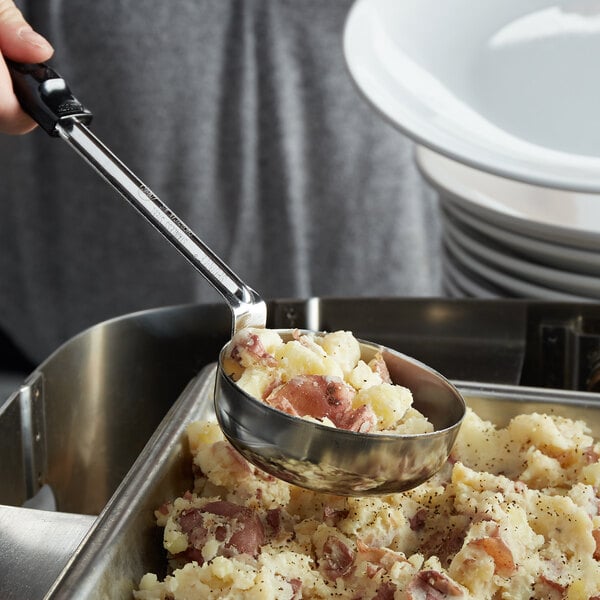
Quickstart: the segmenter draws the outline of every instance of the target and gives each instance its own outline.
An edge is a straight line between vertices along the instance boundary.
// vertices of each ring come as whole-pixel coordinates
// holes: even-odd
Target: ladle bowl
[[[265,471],[290,483],[316,491],[349,496],[384,494],[404,491],[418,486],[437,472],[448,458],[465,412],[464,400],[456,388],[439,373],[416,360],[388,348],[359,340],[362,359],[367,362],[378,352],[382,353],[393,382],[409,388],[413,395],[413,406],[428,417],[435,430],[429,433],[406,435],[352,432],[327,426],[290,415],[267,405],[242,390],[224,370],[223,361],[227,346],[221,351],[215,389],[215,412],[222,430],[229,441],[245,458]],[[284,342],[293,338],[293,330],[277,330]]]
[[[413,392],[414,406],[432,421],[436,432],[416,435],[361,434],[333,428],[288,415],[249,396],[238,387],[223,370],[221,352],[215,391],[215,411],[224,434],[248,460],[281,479],[312,489],[344,495],[379,494],[402,491],[418,485],[433,475],[447,459],[465,412],[465,404],[457,390],[441,375],[417,361],[385,348],[362,342],[363,359],[368,361],[377,351],[381,351],[393,381],[409,388]],[[209,282],[225,299],[232,312],[232,334],[247,326],[266,327],[266,303],[203,243],[173,212],[87,128],[93,116],[72,94],[65,81],[46,64],[21,64],[6,60],[15,93],[25,111],[50,135],[63,139],[165,237]]]

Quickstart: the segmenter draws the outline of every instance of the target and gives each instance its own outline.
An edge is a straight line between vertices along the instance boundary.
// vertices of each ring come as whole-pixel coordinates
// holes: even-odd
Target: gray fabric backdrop
[[[75,95],[94,112],[93,131],[243,278],[266,297],[435,295],[439,293],[438,226],[435,197],[424,185],[414,165],[412,144],[378,115],[357,92],[347,72],[342,51],[342,32],[350,0],[103,0],[99,2],[71,0],[25,0],[18,3],[34,27],[47,36],[57,51],[51,64],[68,80]],[[106,318],[145,308],[196,301],[220,301],[205,280],[183,259],[64,143],[39,131],[25,137],[0,138],[0,326],[37,362],[75,333]]]

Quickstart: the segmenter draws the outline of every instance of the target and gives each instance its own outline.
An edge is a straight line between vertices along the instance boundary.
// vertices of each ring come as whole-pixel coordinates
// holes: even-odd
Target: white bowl
[[[368,100],[398,127],[418,142],[459,161],[493,173],[546,186],[600,193],[600,138],[598,57],[600,53],[600,4],[596,1],[503,0],[496,2],[473,0],[357,0],[349,13],[344,34],[344,51],[351,75]]]

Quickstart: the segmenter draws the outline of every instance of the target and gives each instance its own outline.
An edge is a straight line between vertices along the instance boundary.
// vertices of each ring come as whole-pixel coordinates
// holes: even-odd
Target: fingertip
[[[10,50],[14,51],[12,58],[22,62],[43,62],[49,59],[53,55],[54,50],[51,44],[41,35],[35,31],[28,25],[24,25],[17,29],[15,37],[17,41],[14,48],[7,49],[7,55]]]
[[[53,55],[54,50],[51,44],[41,35],[35,31],[27,24],[19,24],[18,26],[6,28],[0,32],[0,50],[2,54],[14,61],[32,63],[43,62],[49,59]]]
[[[28,25],[22,25],[16,32],[16,36],[24,43],[26,47],[34,50],[40,52],[45,55],[51,55],[54,50],[50,43],[41,35],[35,31]]]

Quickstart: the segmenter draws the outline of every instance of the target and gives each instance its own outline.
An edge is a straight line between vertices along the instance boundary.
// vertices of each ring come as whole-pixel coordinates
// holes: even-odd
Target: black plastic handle
[[[72,94],[64,79],[45,63],[31,64],[18,63],[5,59],[13,82],[14,91],[24,111],[28,114],[50,135],[57,136],[58,132],[56,128],[57,124],[66,119],[76,118],[85,125],[89,124],[92,119],[92,113],[83,106]]]

